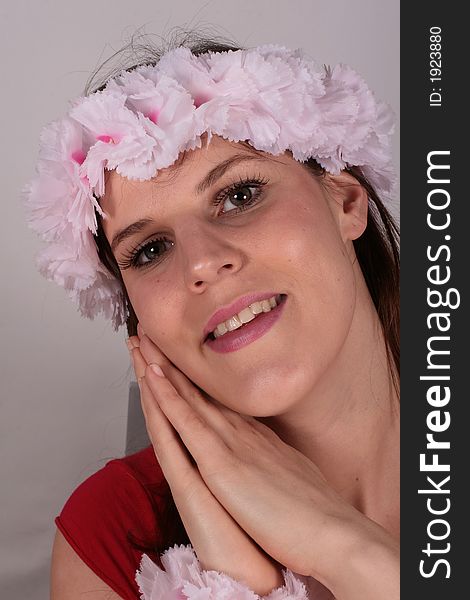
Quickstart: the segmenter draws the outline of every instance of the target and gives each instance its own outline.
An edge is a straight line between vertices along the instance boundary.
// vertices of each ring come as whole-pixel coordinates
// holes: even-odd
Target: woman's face
[[[149,220],[145,227],[120,240],[113,248],[131,302],[144,331],[172,362],[209,395],[238,412],[260,417],[282,414],[313,391],[325,374],[334,373],[334,366],[350,329],[356,303],[352,240],[360,235],[354,210],[346,211],[336,195],[328,194],[306,168],[286,154],[277,157],[267,154],[260,156],[244,146],[213,137],[209,146],[189,153],[181,165],[160,171],[154,181],[134,182],[110,171],[101,205],[109,216],[102,224],[110,244],[121,230],[142,219]],[[263,319],[271,326],[255,326],[249,342],[241,343],[243,326],[235,334],[234,342],[222,342],[218,351],[205,334],[205,328],[215,311],[244,296],[259,293],[266,297],[281,294],[286,296],[276,319]],[[258,316],[245,327],[252,332]],[[130,256],[136,248],[140,249],[131,265]],[[212,170],[209,180],[201,184]]]

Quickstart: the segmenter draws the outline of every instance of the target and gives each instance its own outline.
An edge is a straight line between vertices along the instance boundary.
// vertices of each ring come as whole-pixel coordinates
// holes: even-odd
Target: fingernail
[[[155,374],[161,377],[164,377],[164,374],[162,370],[158,364],[154,363],[153,363],[149,365],[149,366]]]
[[[130,338],[127,338],[126,340],[126,344],[128,348],[130,353],[132,353],[133,348],[139,347],[139,339],[134,336]]]

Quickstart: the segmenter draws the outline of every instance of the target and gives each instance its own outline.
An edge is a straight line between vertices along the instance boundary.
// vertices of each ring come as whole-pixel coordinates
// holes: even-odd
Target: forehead
[[[201,193],[211,184],[211,179],[215,181],[226,170],[228,165],[233,169],[237,164],[253,162],[257,169],[262,165],[288,164],[290,162],[296,162],[287,155],[274,156],[268,153],[256,150],[247,143],[227,141],[219,136],[213,135],[209,144],[203,137],[202,147],[190,151],[182,152],[175,163],[167,168],[159,170],[152,179],[145,181],[138,181],[130,180],[120,175],[115,171],[105,171],[105,194],[100,200],[100,204],[110,219],[115,218],[129,203],[129,199],[139,198],[143,204],[147,204],[146,200],[154,200],[175,192],[182,192],[189,190]],[[213,177],[204,182],[204,186],[200,185],[208,173],[212,173]]]

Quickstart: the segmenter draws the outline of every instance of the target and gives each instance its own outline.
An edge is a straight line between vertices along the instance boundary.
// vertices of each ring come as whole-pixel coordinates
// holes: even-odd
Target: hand
[[[295,572],[315,578],[333,591],[344,585],[338,565],[350,561],[350,551],[370,542],[388,544],[390,536],[379,526],[349,504],[331,488],[316,465],[301,453],[284,442],[269,428],[252,417],[242,415],[221,405],[198,389],[173,365],[160,352],[147,336],[141,336],[141,347],[146,349],[147,362],[160,364],[168,377],[160,377],[147,365],[142,382],[149,402],[145,407],[150,421],[152,410],[160,416],[164,415],[177,433],[180,441],[194,460],[203,483],[237,526],[261,547],[269,557]],[[347,584],[353,587],[351,579]]]
[[[135,346],[131,351],[136,375],[140,385],[142,406],[146,420],[147,429],[158,461],[169,485],[180,516],[202,567],[207,570],[215,570],[226,573],[236,580],[245,582],[247,586],[261,596],[284,584],[280,566],[264,553],[229,514],[209,490],[181,439],[155,400],[146,378],[141,379],[145,374],[148,363],[158,363],[163,369],[168,380],[164,380],[172,390],[176,391],[189,402],[196,400],[198,392],[196,388],[157,348],[146,335],[140,338],[130,338],[130,343]]]

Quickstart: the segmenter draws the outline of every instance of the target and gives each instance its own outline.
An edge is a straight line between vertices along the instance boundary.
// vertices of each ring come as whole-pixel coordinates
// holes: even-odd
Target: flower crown
[[[148,180],[156,176],[157,171],[173,165],[181,152],[201,147],[201,136],[207,132],[209,142],[213,133],[233,142],[246,141],[256,149],[276,155],[289,150],[295,159],[302,162],[312,157],[332,175],[349,166],[358,166],[380,196],[392,193],[394,178],[389,145],[394,118],[388,105],[376,99],[362,78],[347,65],[319,68],[299,50],[290,50],[273,44],[253,49],[207,53],[195,57],[186,46],[165,53],[156,66],[143,66],[122,73],[107,82],[103,90],[74,100],[66,116],[46,126],[41,133],[37,175],[24,191],[28,224],[48,243],[35,257],[40,274],[64,287],[84,317],[92,318],[101,313],[112,322],[115,330],[124,324],[129,314],[121,284],[100,261],[94,236],[97,232],[97,215],[107,218],[97,201],[105,192],[105,170],[114,170],[131,180]]]

